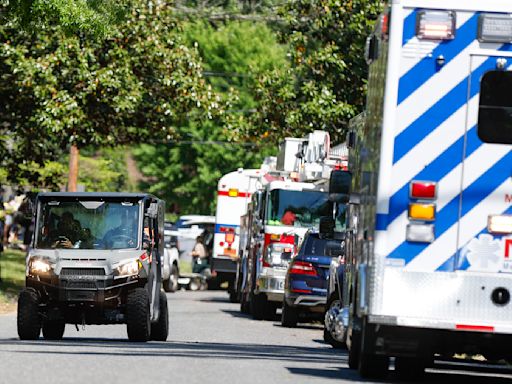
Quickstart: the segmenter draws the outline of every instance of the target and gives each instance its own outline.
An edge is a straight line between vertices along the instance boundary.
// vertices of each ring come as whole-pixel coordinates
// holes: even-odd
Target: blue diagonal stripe
[[[436,128],[438,127],[467,102],[469,76],[460,82],[449,92],[410,125],[395,138],[393,164],[397,162]],[[479,81],[473,81],[470,91],[470,98],[474,97],[479,92],[481,76],[495,64],[496,58],[489,58],[473,71],[471,76]],[[502,50],[511,50],[512,46],[508,44],[502,47]]]
[[[403,36],[403,40],[402,44],[405,45],[411,39],[416,35],[416,24],[417,10],[414,10],[413,12],[404,19]]]
[[[512,152],[509,152],[475,181],[463,191],[464,198],[460,217],[464,216],[475,206],[489,195],[503,183],[506,179],[510,177],[510,164],[512,164]],[[441,210],[436,214],[435,227],[435,238],[437,239],[456,223],[459,219],[459,204],[460,196],[458,195],[453,199]],[[411,243],[405,241],[389,254],[388,258],[395,258],[404,259],[407,264],[431,244]]]
[[[465,48],[475,41],[478,23],[478,13],[475,13],[472,17],[465,22],[456,32],[456,38],[452,40],[444,41],[435,48],[432,53],[423,59],[406,73],[402,77],[399,83],[398,104],[400,104],[439,71],[435,59],[442,55],[444,57],[446,65],[458,55]],[[404,28],[410,28],[404,22]]]
[[[465,243],[463,246],[458,249],[457,253],[453,255],[435,271],[446,271],[450,272],[455,270],[455,265],[457,270],[467,270],[470,266],[469,262],[465,257],[461,257],[461,252],[466,245]],[[490,234],[485,226],[474,238],[478,238],[481,234]],[[512,214],[512,206],[505,211],[501,214],[507,215]],[[499,239],[504,236],[494,236]]]
[[[435,159],[425,167],[410,180],[421,180],[438,182],[443,178],[458,165],[463,161],[464,143],[466,138],[466,156],[470,155],[483,144],[477,135],[477,130],[475,126],[467,132],[467,135],[461,137]],[[408,209],[409,181],[405,185],[390,198],[389,209],[389,213],[387,216],[387,226],[404,212]]]

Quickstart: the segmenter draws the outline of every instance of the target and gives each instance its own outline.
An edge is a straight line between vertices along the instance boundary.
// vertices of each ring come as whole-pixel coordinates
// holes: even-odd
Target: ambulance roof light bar
[[[486,13],[480,15],[479,22],[478,38],[480,42],[501,43],[508,43],[512,42],[512,14],[492,14]]]
[[[418,11],[417,17],[416,34],[419,39],[430,40],[451,40],[455,38],[456,14],[452,11],[426,10]]]

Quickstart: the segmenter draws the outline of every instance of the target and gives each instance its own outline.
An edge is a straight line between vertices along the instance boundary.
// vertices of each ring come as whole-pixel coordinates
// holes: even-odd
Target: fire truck
[[[508,0],[477,1],[393,0],[385,11],[367,42],[366,58],[370,65],[367,110],[353,122],[348,141],[350,149],[351,191],[339,201],[349,200],[349,211],[341,321],[346,332],[350,367],[358,369],[363,377],[382,377],[387,373],[390,357],[394,357],[397,376],[418,377],[433,361],[435,355],[480,354],[491,360],[512,358],[512,314],[512,129],[512,3]]]
[[[262,175],[259,180],[260,186],[252,196],[246,214],[241,217],[240,235],[241,239],[240,256],[234,293],[240,298],[242,312],[251,312],[255,319],[272,319],[275,315],[276,309],[282,305],[284,294],[284,282],[288,264],[305,234],[309,229],[318,227],[320,217],[333,215],[327,192],[330,171],[335,167],[343,167],[337,148],[331,148],[329,134],[322,131],[315,131],[306,138],[288,138],[282,143],[275,168]]]
[[[246,213],[248,204],[252,194],[257,188],[260,176],[264,171],[261,169],[244,169],[240,168],[221,177],[218,183],[217,203],[215,223],[215,231],[211,266],[216,275],[215,282],[219,284],[224,282],[228,282],[228,290],[230,294],[230,299],[233,303],[236,299],[236,295],[234,295],[233,284],[235,278],[237,261],[239,256],[240,217]]]

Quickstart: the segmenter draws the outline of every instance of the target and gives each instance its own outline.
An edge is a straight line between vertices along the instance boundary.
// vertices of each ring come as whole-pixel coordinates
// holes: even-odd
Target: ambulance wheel
[[[358,369],[361,349],[361,331],[352,327],[347,330],[347,340],[350,336],[350,347],[348,353],[348,365],[350,369]]]
[[[136,288],[127,295],[126,310],[126,320],[128,337],[130,341],[145,342],[149,340],[151,331],[150,312],[150,304],[149,295],[146,289],[142,288]]]
[[[168,306],[167,301],[167,297],[165,293],[161,291],[159,295],[159,306],[160,304],[159,313],[159,317],[157,322],[151,324],[151,340],[160,341],[166,341],[168,336],[169,327]]]
[[[387,374],[389,366],[389,357],[375,354],[373,350],[372,350],[367,347],[374,344],[373,340],[374,338],[373,329],[364,320],[360,348],[358,371],[361,377],[367,379],[383,379]]]
[[[424,375],[427,364],[427,360],[419,357],[395,357],[395,374],[400,380],[409,381],[421,379]]]
[[[65,329],[65,322],[62,320],[47,320],[43,321],[42,328],[42,332],[44,339],[49,340],[62,340]]]
[[[287,304],[286,300],[283,300],[282,313],[281,320],[281,324],[283,327],[294,328],[297,326],[299,315],[297,308],[292,307]]]
[[[38,296],[35,290],[31,288],[25,288],[20,293],[18,298],[17,319],[17,330],[20,340],[38,340],[41,329],[41,319],[39,314],[38,305],[39,303]]]

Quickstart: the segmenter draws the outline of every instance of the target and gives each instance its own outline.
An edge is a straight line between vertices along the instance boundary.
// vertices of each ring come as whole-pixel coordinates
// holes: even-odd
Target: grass
[[[0,306],[4,308],[9,307],[9,305],[13,305],[16,301],[18,293],[24,286],[25,282],[25,252],[17,250],[7,249],[2,253],[0,253]]]

